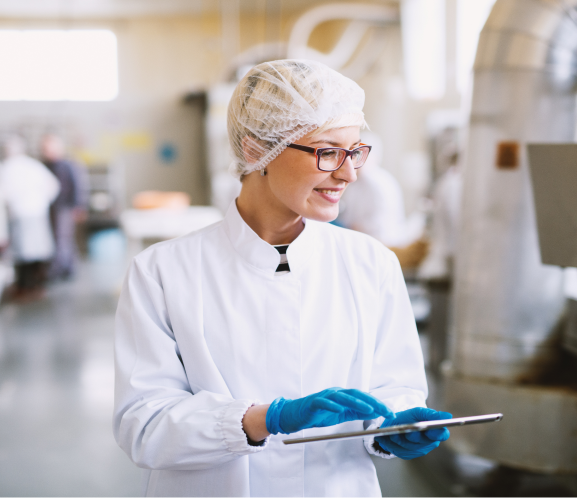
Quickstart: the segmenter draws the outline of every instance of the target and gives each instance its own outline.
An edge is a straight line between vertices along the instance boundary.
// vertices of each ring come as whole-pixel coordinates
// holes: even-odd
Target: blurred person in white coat
[[[400,247],[407,244],[408,230],[402,189],[399,183],[391,173],[381,167],[383,156],[383,147],[382,142],[376,134],[364,131],[362,135],[362,140],[372,145],[371,153],[365,165],[357,174],[357,181],[350,185],[342,201],[341,211],[337,220],[348,228],[366,233],[380,241],[388,247]]]
[[[14,135],[8,138],[4,144],[4,160],[0,168],[0,189],[8,210],[10,230],[10,247],[16,270],[16,297],[23,299],[38,297],[42,294],[46,277],[47,264],[54,254],[54,241],[50,224],[49,211],[50,205],[58,195],[60,188],[58,180],[42,163],[26,155],[24,139]]]
[[[427,245],[421,238],[423,234],[423,226],[421,213],[416,213],[408,219],[405,214],[404,198],[401,186],[395,177],[388,171],[382,167],[384,153],[382,140],[374,132],[364,131],[361,138],[372,145],[371,153],[366,163],[358,173],[357,181],[350,185],[342,201],[343,206],[336,222],[344,227],[365,233],[380,241],[397,255],[402,267],[412,268],[418,265],[426,253]]]
[[[341,193],[356,180],[356,172],[365,162],[371,147],[360,142],[360,128],[364,126],[364,93],[357,84],[318,62],[292,60],[267,62],[253,67],[237,86],[228,109],[228,132],[235,159],[233,173],[242,180],[242,191],[222,221],[186,236],[154,245],[133,259],[118,304],[115,350],[116,373],[114,431],[118,443],[136,464],[143,468],[147,496],[382,496],[371,456],[411,459],[430,452],[449,436],[447,429],[404,435],[286,446],[281,441],[288,436],[313,436],[451,416],[425,407],[427,387],[415,323],[399,264],[393,253],[371,237],[326,223],[337,218]]]

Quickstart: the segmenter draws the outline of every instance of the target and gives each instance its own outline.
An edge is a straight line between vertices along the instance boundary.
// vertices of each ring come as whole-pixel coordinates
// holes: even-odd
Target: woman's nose
[[[347,157],[345,161],[341,167],[333,173],[333,177],[339,180],[343,180],[349,183],[354,183],[357,179],[357,173],[353,165],[351,158]]]

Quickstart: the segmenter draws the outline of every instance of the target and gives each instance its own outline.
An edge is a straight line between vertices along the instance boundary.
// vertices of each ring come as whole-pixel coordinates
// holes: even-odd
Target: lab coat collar
[[[238,212],[235,199],[231,204],[225,216],[223,226],[233,247],[240,256],[252,266],[267,273],[273,278],[280,261],[280,255],[274,247],[263,240],[251,229]],[[287,258],[292,274],[298,274],[304,269],[311,253],[314,249],[316,237],[316,223],[302,218],[306,225],[301,233],[290,245],[287,252]]]

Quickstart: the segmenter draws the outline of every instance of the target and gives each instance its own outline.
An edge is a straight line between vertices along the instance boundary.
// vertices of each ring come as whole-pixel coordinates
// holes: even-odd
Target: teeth
[[[317,190],[321,193],[332,196],[339,196],[340,192],[339,191],[327,190],[319,190],[321,189]]]

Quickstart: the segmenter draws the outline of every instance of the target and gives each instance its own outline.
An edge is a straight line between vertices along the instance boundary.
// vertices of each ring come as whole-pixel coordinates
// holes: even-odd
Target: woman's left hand
[[[422,432],[414,432],[396,435],[375,437],[375,441],[385,450],[404,460],[408,460],[425,455],[439,446],[441,442],[446,441],[450,435],[448,428],[441,428],[439,429],[432,429]],[[409,424],[421,421],[449,419],[452,418],[452,414],[445,412],[441,412],[428,408],[417,407],[411,409],[396,413],[394,418],[385,420],[381,427],[382,428],[405,424]]]

